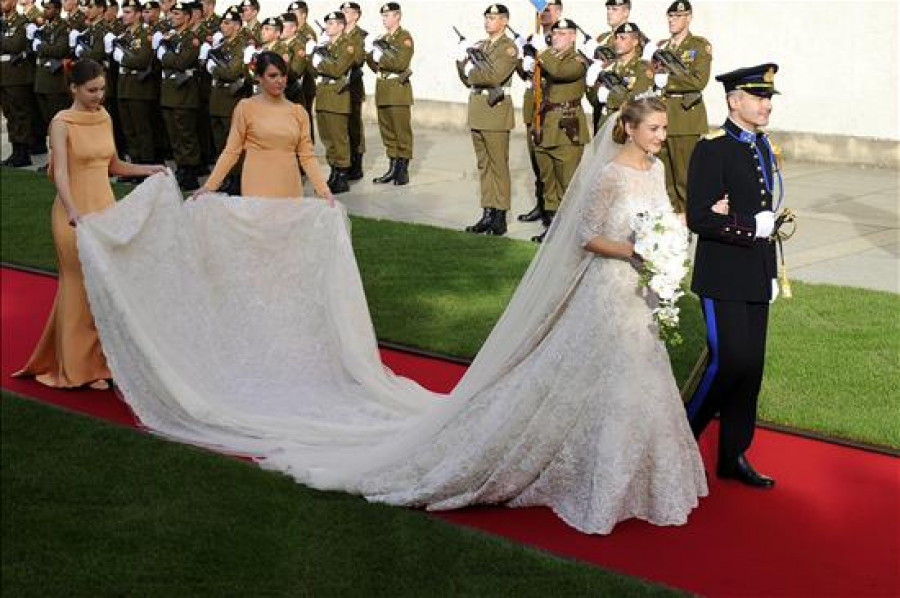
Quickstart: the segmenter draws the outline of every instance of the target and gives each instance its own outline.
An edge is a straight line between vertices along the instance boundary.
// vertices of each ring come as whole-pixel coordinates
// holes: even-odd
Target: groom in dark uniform
[[[725,86],[729,115],[721,128],[701,138],[690,160],[688,175],[687,220],[689,228],[698,235],[692,290],[700,297],[706,326],[710,361],[695,393],[687,404],[688,415],[695,437],[699,437],[717,412],[720,416],[720,429],[717,474],[758,488],[773,488],[774,480],[756,471],[745,456],[754,435],[758,396],[763,374],[769,305],[777,295],[775,245],[770,238],[775,228],[775,212],[780,206],[780,177],[771,145],[761,128],[768,124],[775,89],[774,76],[778,69],[774,63],[731,71],[715,78]]]

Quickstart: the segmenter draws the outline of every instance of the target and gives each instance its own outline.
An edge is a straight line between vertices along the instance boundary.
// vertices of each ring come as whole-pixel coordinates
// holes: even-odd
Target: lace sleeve
[[[653,192],[651,198],[653,209],[663,213],[674,211],[671,202],[668,196],[668,192],[666,188],[665,175],[665,170],[662,161],[657,159],[654,163],[653,168]]]
[[[578,230],[579,245],[584,246],[592,239],[598,236],[610,236],[609,217],[611,209],[615,201],[622,193],[626,184],[620,172],[610,164],[604,167],[596,181],[590,189],[591,199],[584,204]]]

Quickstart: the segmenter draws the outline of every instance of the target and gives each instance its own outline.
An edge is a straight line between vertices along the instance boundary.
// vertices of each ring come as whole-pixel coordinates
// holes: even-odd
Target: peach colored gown
[[[51,223],[59,270],[58,288],[53,307],[40,340],[24,368],[14,374],[18,376],[33,375],[40,382],[50,387],[73,388],[111,377],[88,304],[76,242],[76,231],[69,224],[63,204],[58,196],[52,204]],[[81,215],[105,209],[115,203],[108,176],[110,162],[116,153],[110,115],[102,108],[96,112],[65,110],[59,112],[53,119],[67,123],[68,169],[72,200]],[[52,176],[52,166],[47,170]]]
[[[264,101],[258,97],[241,100],[234,109],[231,128],[226,145],[205,185],[212,190],[216,190],[239,160],[242,152],[246,152],[241,177],[241,194],[245,196],[272,198],[300,198],[303,194],[301,176],[297,161],[313,183],[316,193],[322,196],[327,192],[328,187],[315,158],[310,132],[309,116],[303,107],[285,100],[281,102]]]

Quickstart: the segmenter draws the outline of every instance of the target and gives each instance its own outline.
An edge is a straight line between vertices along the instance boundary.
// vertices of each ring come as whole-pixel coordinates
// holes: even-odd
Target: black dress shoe
[[[485,231],[487,235],[504,236],[507,231],[507,225],[506,218],[507,210],[495,209],[492,216],[488,229]]]
[[[379,177],[373,179],[373,183],[381,184],[386,183],[393,181],[395,177],[398,164],[397,163],[397,158],[389,158],[389,165],[388,169],[384,174]]]
[[[399,186],[405,185],[409,183],[409,176],[408,172],[409,158],[396,158],[396,169],[392,184]]]
[[[519,221],[526,222],[534,222],[540,220],[544,217],[544,213],[541,207],[536,205],[533,209],[526,213],[518,215],[517,218]]]
[[[744,484],[754,487],[768,489],[774,487],[775,483],[774,479],[757,472],[749,462],[744,455],[740,455],[734,463],[730,465],[719,464],[717,470],[717,474],[719,478],[736,480]]]
[[[491,223],[493,218],[494,208],[483,208],[483,213],[481,219],[473,225],[466,227],[465,231],[479,234],[484,233],[491,227]]]
[[[349,169],[346,169],[345,178],[350,181],[354,181],[361,180],[364,176],[362,165],[363,161],[363,154],[353,154],[351,157],[351,165]]]
[[[540,234],[535,236],[531,237],[531,241],[534,242],[541,244],[544,240],[547,234],[548,230],[548,229],[545,228]]]

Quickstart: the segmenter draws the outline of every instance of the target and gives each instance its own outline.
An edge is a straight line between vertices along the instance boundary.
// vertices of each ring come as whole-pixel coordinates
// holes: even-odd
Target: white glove
[[[599,47],[599,43],[595,39],[591,38],[583,43],[580,49],[588,58],[593,59],[595,51]]]
[[[167,48],[161,46],[157,49],[156,53],[157,59],[161,61],[167,52]]]
[[[597,90],[598,102],[602,104],[607,103],[608,98],[610,94],[610,90],[604,86],[602,86]]]
[[[520,34],[513,40],[521,53],[524,48],[528,43],[527,39]]]
[[[529,56],[524,56],[522,63],[522,69],[531,74],[534,70],[536,61],[533,57]]]
[[[78,37],[80,36],[82,32],[78,30],[70,30],[68,38],[69,47],[72,48],[76,47]]]
[[[116,62],[121,63],[124,57],[124,51],[120,48],[115,48],[114,52],[113,53],[113,58]]]
[[[324,45],[330,42],[331,40],[330,35],[327,35],[329,34],[323,32],[319,37],[319,45]]]
[[[455,53],[455,57],[456,61],[460,62],[465,61],[468,57],[467,51],[469,47],[467,40],[463,40],[458,43]]]
[[[104,35],[104,50],[106,54],[111,54],[113,50],[113,42],[116,37],[112,32],[109,32]]]
[[[767,238],[774,232],[775,219],[775,215],[773,211],[762,211],[755,214],[756,227],[755,236],[758,238]]]
[[[210,44],[205,42],[200,46],[198,58],[200,60],[207,60],[209,52],[212,48]]]
[[[213,47],[217,47],[221,44],[224,37],[224,36],[221,31],[217,31],[212,37],[212,43]]]
[[[35,23],[30,23],[26,25],[26,37],[29,41],[33,40],[38,27]]]
[[[532,46],[539,53],[547,48],[546,38],[543,33],[531,35],[530,41]]]
[[[314,40],[310,38],[306,43],[304,48],[305,52],[307,55],[312,54],[317,45],[315,41],[316,40]]]
[[[32,50],[35,54],[36,53],[38,52],[41,45],[42,45],[42,41],[38,39],[34,39],[32,43]]]
[[[661,89],[665,88],[668,82],[669,77],[669,73],[656,73],[654,76],[654,83],[657,88]]]
[[[366,36],[364,43],[364,49],[365,53],[372,53],[375,48],[374,43],[374,38],[371,36]]]
[[[318,68],[321,63],[323,62],[324,58],[321,54],[317,53],[313,55],[312,62],[313,68]]]
[[[74,53],[76,57],[76,58],[80,58],[82,54],[83,54],[85,50],[84,46],[80,45],[79,45],[75,47]]]
[[[244,64],[249,64],[252,60],[256,53],[256,48],[251,45],[245,48],[243,52],[243,60]]]
[[[651,60],[653,55],[656,51],[658,49],[657,45],[652,42],[648,41],[646,45],[644,46],[642,55],[642,59],[649,61]]]
[[[465,65],[464,70],[464,74],[467,78],[476,66],[470,62]]]
[[[214,61],[208,61],[206,64],[206,69],[210,75],[212,75],[214,70],[217,65]]]
[[[154,50],[158,49],[161,42],[164,36],[161,31],[156,31],[153,35],[151,39],[151,48]]]
[[[596,83],[599,76],[603,69],[602,64],[598,61],[594,61],[588,68],[586,74],[586,83],[588,87],[593,87]]]
[[[375,47],[372,51],[372,56],[373,60],[377,63],[380,62],[381,59],[383,55],[383,51],[379,48]]]
[[[780,289],[777,281],[774,277],[771,281],[771,297],[769,301],[770,304],[776,300],[779,295]]]

